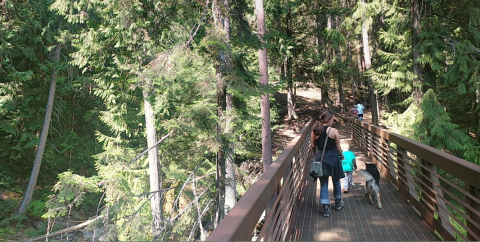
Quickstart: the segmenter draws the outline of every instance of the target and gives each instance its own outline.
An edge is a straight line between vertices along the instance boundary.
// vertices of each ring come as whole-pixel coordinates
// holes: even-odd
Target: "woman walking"
[[[325,111],[320,117],[320,121],[315,123],[311,135],[311,150],[316,156],[316,160],[321,160],[323,149],[325,147],[322,164],[323,171],[324,175],[319,178],[321,183],[320,198],[320,202],[323,206],[324,212],[324,217],[330,217],[330,203],[328,187],[329,177],[332,177],[334,192],[335,204],[334,209],[338,211],[344,207],[344,203],[342,199],[341,186],[340,179],[344,177],[344,174],[341,160],[343,160],[342,150],[340,146],[340,138],[338,130],[332,127],[335,119],[334,114],[329,111]]]

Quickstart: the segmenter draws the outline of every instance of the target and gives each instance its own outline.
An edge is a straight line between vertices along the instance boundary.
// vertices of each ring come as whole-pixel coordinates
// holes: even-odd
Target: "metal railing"
[[[308,168],[313,159],[309,159],[310,135],[313,122],[312,119],[288,145],[278,157],[256,182],[252,185],[244,195],[228,214],[214,230],[206,240],[209,241],[251,241],[256,226],[265,211],[265,220],[262,228],[257,238],[257,241],[281,241],[294,240],[298,235],[292,232],[291,223],[298,209],[301,196],[305,183],[312,179],[304,179],[308,174]]]
[[[350,118],[351,137],[377,165],[390,182],[394,184],[402,195],[425,220],[432,230],[445,240],[480,240],[480,166],[441,151],[370,124]]]

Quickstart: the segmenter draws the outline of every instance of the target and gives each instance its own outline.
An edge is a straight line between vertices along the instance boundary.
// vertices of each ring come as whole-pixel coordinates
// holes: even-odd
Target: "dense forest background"
[[[271,132],[269,125],[279,118],[296,120],[296,88],[315,87],[321,90],[321,108],[348,112],[351,104],[361,102],[372,112],[372,122],[377,125],[388,124],[395,132],[480,165],[480,0],[264,0],[2,0],[0,8],[0,239],[12,238],[31,221],[41,222],[23,233],[32,238],[68,226],[70,220],[89,220],[102,231],[96,240],[204,240],[250,185],[241,178],[249,173],[240,164],[272,161],[271,149],[265,152],[264,132]],[[288,97],[288,116],[280,118],[272,94],[285,91]],[[267,50],[268,64],[262,62],[262,50]],[[260,20],[266,25],[263,34]],[[268,75],[261,72],[268,67]],[[266,105],[269,116],[264,115]]]

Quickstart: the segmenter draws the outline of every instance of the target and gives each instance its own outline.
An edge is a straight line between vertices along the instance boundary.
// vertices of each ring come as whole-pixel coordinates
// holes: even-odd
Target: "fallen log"
[[[43,239],[67,232],[75,230],[80,228],[85,227],[90,224],[106,216],[104,215],[100,215],[102,216],[97,216],[97,217],[90,220],[88,220],[80,224],[70,227],[57,231],[43,235],[32,238],[29,238],[28,241],[35,241]]]

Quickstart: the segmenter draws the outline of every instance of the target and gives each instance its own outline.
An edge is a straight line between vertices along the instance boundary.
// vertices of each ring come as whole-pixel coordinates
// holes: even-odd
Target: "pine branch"
[[[454,43],[462,43],[458,41],[457,41],[445,36],[439,35],[438,36],[445,39],[444,41],[445,42],[446,42],[445,40],[447,40]],[[475,47],[475,46],[472,45],[473,49],[474,47],[474,52],[479,53],[480,55],[480,49]],[[453,46],[452,47],[453,49]]]

